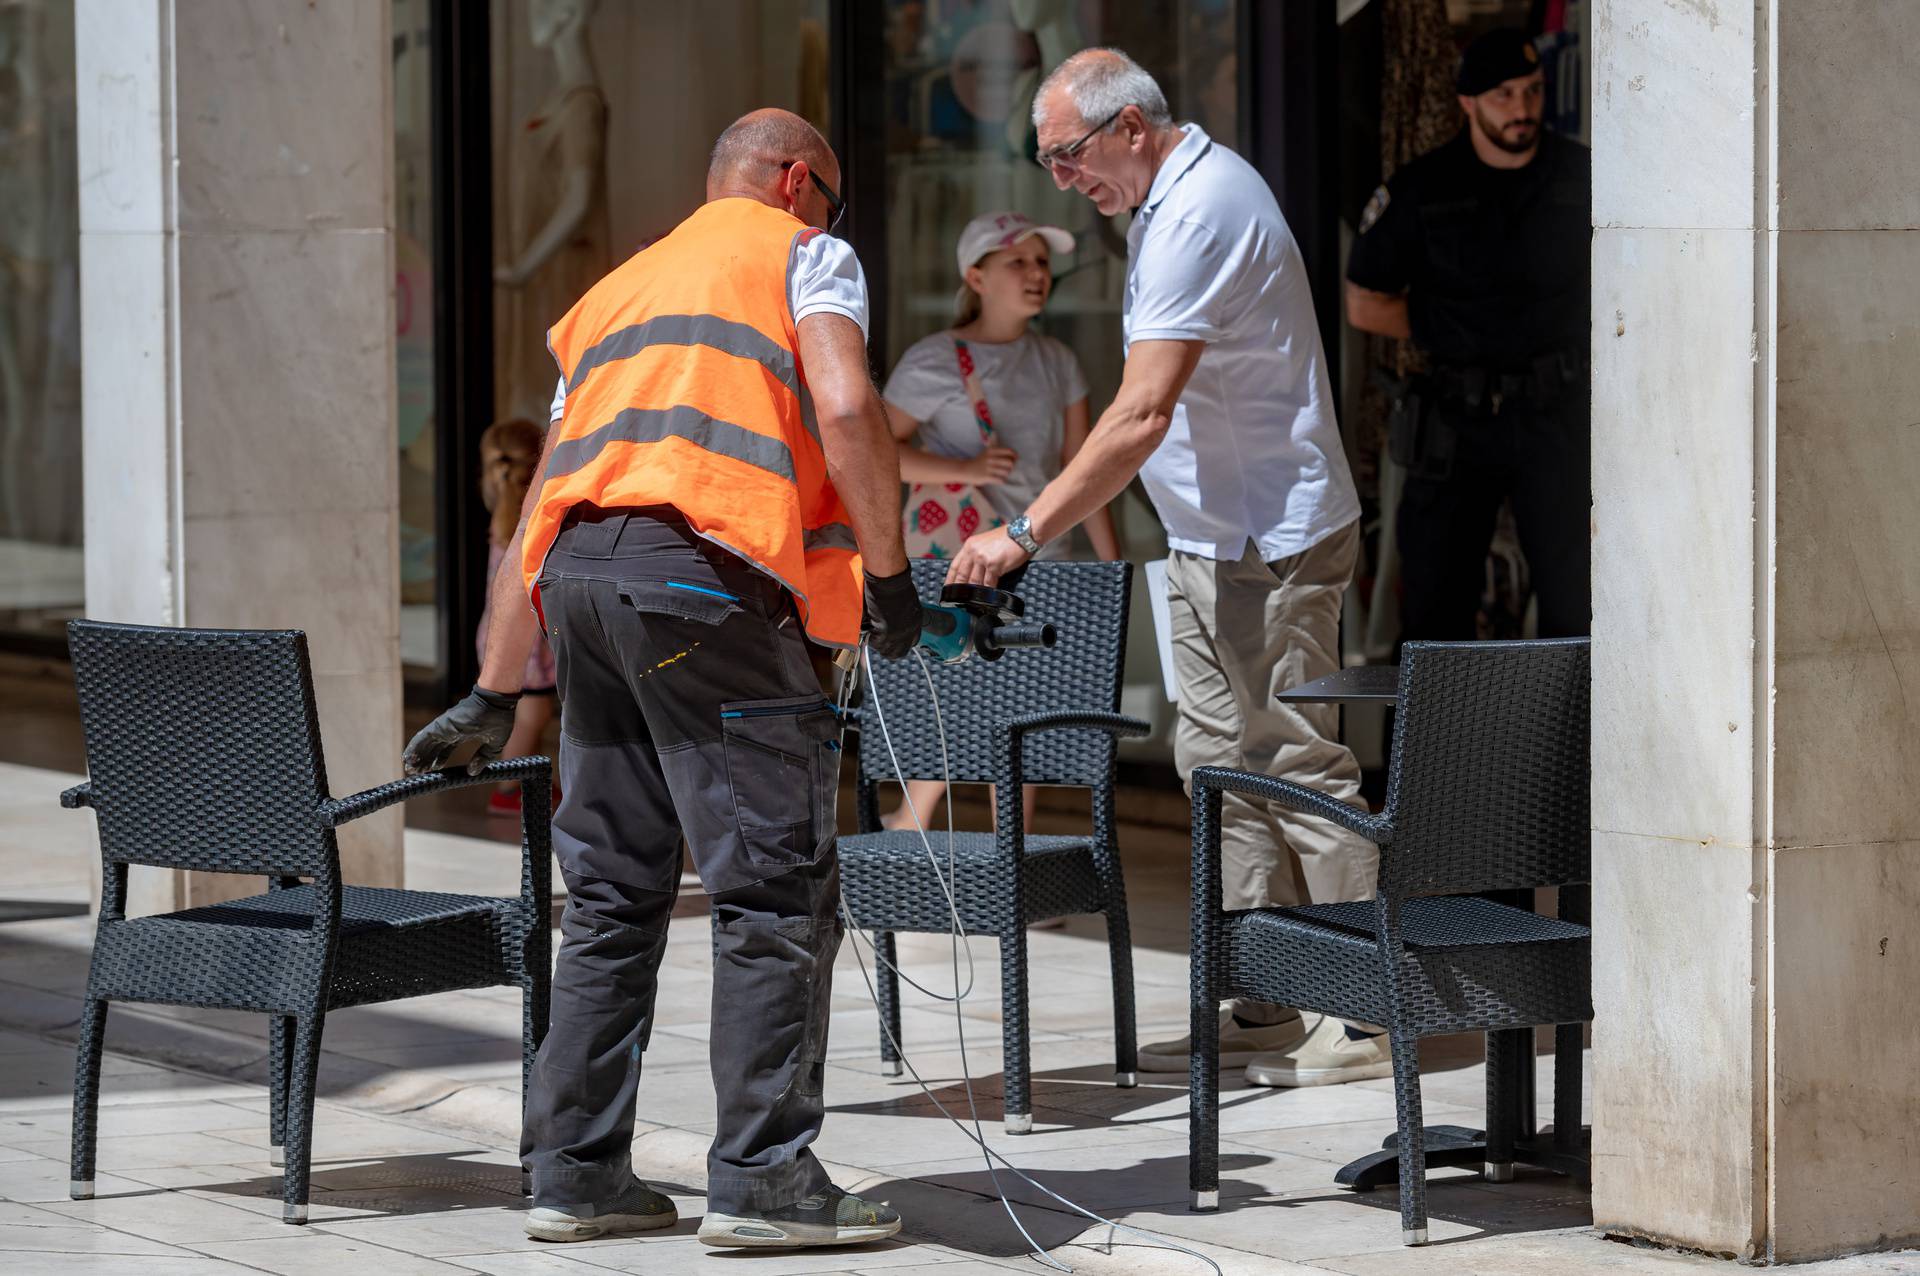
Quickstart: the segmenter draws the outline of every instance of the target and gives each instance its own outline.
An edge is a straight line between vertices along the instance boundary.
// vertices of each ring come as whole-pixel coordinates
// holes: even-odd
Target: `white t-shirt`
[[[979,488],[983,496],[1005,522],[1017,517],[1061,470],[1065,410],[1088,396],[1088,386],[1076,357],[1062,342],[1031,331],[1009,343],[966,342],[999,444],[1018,453],[1017,463],[1005,481]],[[882,397],[922,424],[917,437],[925,452],[964,459],[979,454],[985,446],[959,366],[953,334],[944,330],[919,340],[903,354],[886,382]]]
[[[868,331],[868,295],[864,272],[850,243],[824,233],[810,236],[795,248],[788,273],[788,297],[796,325],[804,318],[819,313],[838,313],[856,322],[864,339]],[[550,422],[559,422],[564,409],[566,386],[564,374],[559,380],[550,410]]]
[[[1128,232],[1129,262],[1123,306],[1125,342],[1165,339],[1204,341],[1206,347],[1175,409],[1169,432],[1140,473],[1174,549],[1215,560],[1238,560],[1251,538],[1268,563],[1300,553],[1357,518],[1361,510],[1336,424],[1334,405],[1303,260],[1268,186],[1254,167],[1189,123],[1183,139],[1166,159]]]

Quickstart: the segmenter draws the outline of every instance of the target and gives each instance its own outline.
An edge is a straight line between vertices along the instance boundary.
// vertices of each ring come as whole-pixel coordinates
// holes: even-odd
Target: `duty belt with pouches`
[[[1555,402],[1566,389],[1585,380],[1587,369],[1586,351],[1553,351],[1536,357],[1528,368],[1519,371],[1455,365],[1439,365],[1424,375],[1430,392],[1440,400],[1461,403],[1476,411],[1486,406],[1496,416],[1505,402],[1516,401],[1540,408]]]

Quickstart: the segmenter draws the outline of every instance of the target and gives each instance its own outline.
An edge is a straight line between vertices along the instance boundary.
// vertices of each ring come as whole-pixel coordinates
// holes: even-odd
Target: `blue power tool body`
[[[1007,591],[971,585],[955,584],[944,586],[939,604],[923,604],[923,627],[918,646],[943,663],[959,663],[974,655],[991,662],[1011,648],[1050,648],[1057,642],[1057,631],[1053,625],[1023,622],[1024,604],[1018,596]]]

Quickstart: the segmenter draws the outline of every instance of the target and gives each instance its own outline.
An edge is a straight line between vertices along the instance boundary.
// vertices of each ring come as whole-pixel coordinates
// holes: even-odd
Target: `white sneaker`
[[[1345,1022],[1328,1014],[1296,1045],[1289,1049],[1262,1054],[1247,1062],[1246,1077],[1248,1084],[1277,1087],[1303,1087],[1338,1084],[1393,1075],[1389,1041],[1385,1033],[1356,1040],[1348,1035]]]
[[[1243,1066],[1260,1055],[1286,1050],[1299,1044],[1308,1034],[1304,1017],[1298,1016],[1284,1023],[1269,1026],[1245,1027],[1235,1022],[1230,1009],[1222,1009],[1221,1016],[1219,1066]],[[1190,1034],[1173,1040],[1143,1045],[1138,1051],[1138,1066],[1141,1071],[1183,1073],[1189,1071]]]

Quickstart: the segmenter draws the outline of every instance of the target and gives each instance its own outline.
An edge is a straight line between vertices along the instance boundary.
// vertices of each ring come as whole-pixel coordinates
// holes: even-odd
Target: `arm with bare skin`
[[[1118,393],[1062,473],[1041,492],[1027,512],[1033,537],[1042,543],[1064,534],[1112,501],[1127,485],[1164,438],[1172,419],[1172,412],[1206,345],[1199,340],[1148,340],[1135,343],[1129,353]],[[991,585],[1026,562],[1028,555],[1000,527],[971,536],[954,559],[947,578],[949,582]]]
[[[802,319],[798,325],[799,355],[814,405],[829,477],[847,508],[867,572],[876,575],[891,575],[905,569],[899,501],[900,472],[893,435],[867,368],[865,340],[857,324],[839,313],[821,312]]]
[[[1348,322],[1358,330],[1398,339],[1410,339],[1411,335],[1408,301],[1405,293],[1389,294],[1367,289],[1348,281],[1345,285],[1345,298]]]
[[[1003,447],[992,446],[971,457],[951,457],[930,452],[908,444],[922,425],[895,404],[882,400],[892,434],[898,446],[901,479],[908,483],[964,483],[983,486],[1003,481],[1011,472],[1018,459],[1017,453]]]
[[[523,540],[528,518],[536,506],[547,461],[562,432],[557,427],[549,429],[534,481],[529,484],[516,529],[490,587],[487,631],[483,641],[484,656],[479,678],[472,692],[417,733],[403,752],[403,766],[409,774],[460,765],[460,756],[475,745],[465,768],[471,773],[500,756],[512,729],[515,703],[523,685],[526,664],[539,627],[526,590],[521,565]]]
[[[1124,558],[1110,504],[1100,507],[1087,517],[1084,523],[1097,558],[1111,562]],[[1090,407],[1087,399],[1083,398],[1067,407],[1064,423],[1063,466],[1071,464],[1090,436]]]

